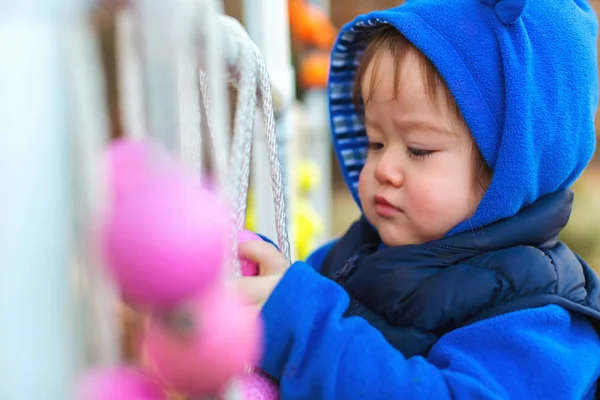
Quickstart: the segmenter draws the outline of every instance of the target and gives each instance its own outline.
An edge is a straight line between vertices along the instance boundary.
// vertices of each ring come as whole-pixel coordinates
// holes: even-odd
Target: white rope
[[[232,71],[232,76],[236,81],[238,92],[230,161],[230,187],[232,203],[234,228],[239,231],[244,227],[250,172],[250,160],[256,103],[256,89],[257,85],[256,64],[253,49],[240,43],[239,23],[224,26],[230,35],[229,39],[230,49],[238,50],[237,59],[233,65],[238,68]]]
[[[276,227],[278,237],[279,245],[289,264],[291,263],[291,250],[288,233],[287,222],[287,215],[281,167],[281,159],[279,155],[279,150],[275,125],[275,120],[272,101],[270,81],[265,63],[261,56],[259,64],[260,88],[262,101],[264,122],[266,129],[267,149],[269,156],[270,172],[275,209]]]
[[[288,235],[286,216],[286,208],[281,168],[281,159],[279,155],[269,76],[264,60],[259,50],[249,37],[244,29],[238,21],[230,17],[220,15],[220,23],[224,26],[229,38],[229,62],[232,69],[231,74],[239,89],[234,130],[230,167],[232,187],[232,198],[234,202],[235,223],[238,228],[243,227],[246,213],[248,192],[250,163],[254,128],[254,116],[257,95],[261,100],[262,109],[266,133],[266,138],[272,189],[275,206],[275,220],[279,246],[287,261],[291,263],[291,252]]]
[[[191,167],[199,180],[202,176],[203,156],[202,152],[201,113],[199,108],[200,96],[197,49],[196,45],[197,15],[199,4],[195,1],[176,1],[171,3],[174,14],[172,27],[173,43],[173,57],[177,60],[178,105],[180,145],[180,152],[182,160]]]

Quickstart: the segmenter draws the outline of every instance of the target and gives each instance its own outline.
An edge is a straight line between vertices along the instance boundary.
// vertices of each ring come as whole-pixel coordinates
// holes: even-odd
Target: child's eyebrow
[[[412,129],[421,131],[425,133],[448,135],[455,137],[459,136],[456,132],[447,128],[437,125],[425,120],[417,119],[407,119],[393,118],[393,126],[400,131]],[[369,117],[367,113],[365,113],[363,122],[364,126],[376,129],[379,129],[381,121],[377,118]]]
[[[404,119],[394,118],[394,125],[399,129],[417,129],[422,130],[428,133],[442,134],[456,136],[456,133],[446,128],[432,123],[428,121],[416,119]]]

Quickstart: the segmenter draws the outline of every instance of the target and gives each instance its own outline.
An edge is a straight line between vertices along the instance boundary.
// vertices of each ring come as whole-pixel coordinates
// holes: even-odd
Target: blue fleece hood
[[[451,234],[477,228],[510,217],[542,196],[572,186],[591,158],[595,148],[594,114],[598,103],[598,76],[596,47],[597,19],[589,3],[583,0],[408,0],[404,5],[384,11],[378,11],[358,17],[342,29],[333,48],[328,88],[333,142],[342,171],[351,192],[358,204],[358,177],[366,156],[367,143],[364,125],[353,106],[353,85],[357,66],[368,43],[363,38],[365,32],[383,24],[392,25],[431,60],[449,87],[485,160],[493,172],[492,182],[473,217],[454,228]]]

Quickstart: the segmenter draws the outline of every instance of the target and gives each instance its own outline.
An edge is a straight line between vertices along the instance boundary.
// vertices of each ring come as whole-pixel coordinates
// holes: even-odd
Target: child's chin
[[[379,234],[381,239],[386,246],[390,247],[410,245],[420,244],[424,243],[409,232],[404,231],[400,229],[387,229],[384,225],[379,230]]]

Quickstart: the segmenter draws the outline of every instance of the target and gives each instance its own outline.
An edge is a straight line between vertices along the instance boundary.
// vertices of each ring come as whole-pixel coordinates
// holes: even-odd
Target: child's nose
[[[389,184],[395,187],[401,186],[403,181],[403,173],[398,159],[388,152],[385,153],[380,159],[376,166],[375,171],[375,177],[377,181],[381,184]]]

